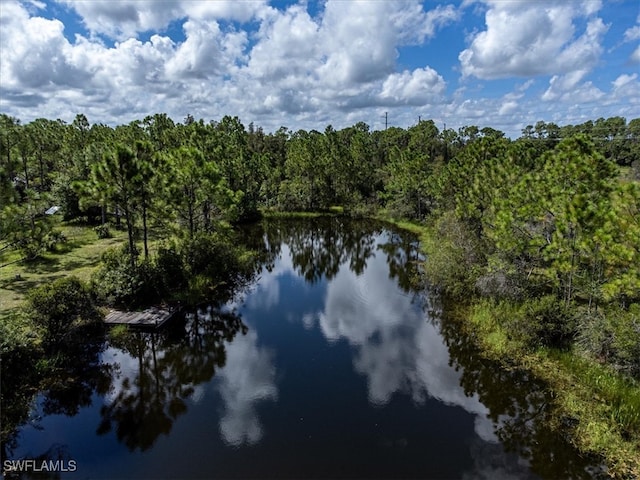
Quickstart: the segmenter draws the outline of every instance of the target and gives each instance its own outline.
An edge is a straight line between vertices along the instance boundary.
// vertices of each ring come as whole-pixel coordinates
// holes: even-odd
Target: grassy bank
[[[547,384],[553,392],[556,416],[555,427],[565,432],[572,443],[582,452],[602,456],[612,476],[616,478],[640,478],[640,384],[629,377],[615,371],[612,367],[602,364],[574,349],[561,350],[541,347],[533,348],[514,333],[513,318],[527,316],[527,307],[514,302],[503,301],[499,302],[476,298],[465,309],[462,325],[475,340],[483,357],[497,361],[506,368],[525,369]],[[386,221],[420,236],[422,245],[436,245],[430,227],[379,216],[378,219]],[[567,424],[573,425],[567,432]]]
[[[317,218],[335,215],[341,215],[344,211],[343,207],[339,206],[334,206],[325,211],[308,212],[306,211],[285,211],[270,209],[262,209],[260,213],[265,218],[269,219],[292,218]]]
[[[566,433],[571,442],[585,454],[602,456],[609,469],[609,473],[616,478],[640,478],[640,383],[616,371],[611,367],[586,356],[576,349],[532,348],[525,335],[518,333],[514,319],[528,320],[526,316],[537,302],[533,301],[529,305],[511,301],[498,302],[475,297],[464,309],[461,325],[477,343],[483,357],[499,362],[506,368],[525,369],[547,384],[554,394],[555,427]],[[377,218],[418,235],[424,249],[439,248],[432,227],[393,219],[380,214]],[[567,432],[568,424],[573,426]]]
[[[122,244],[126,239],[126,232],[111,229],[112,238],[99,239],[92,227],[83,225],[74,225],[62,224],[59,229],[66,239],[64,243],[58,244],[54,251],[43,253],[41,257],[35,260],[27,262],[20,260],[21,254],[17,251],[10,251],[0,256],[0,265],[8,264],[0,269],[0,318],[15,310],[23,301],[26,293],[39,285],[67,276],[73,275],[87,282],[92,272],[99,263],[103,252],[112,247]]]
[[[613,475],[620,478],[636,478],[640,476],[640,385],[629,377],[619,374],[609,367],[584,356],[578,351],[541,348],[530,351],[528,347],[513,337],[513,333],[505,327],[520,310],[517,304],[506,302],[497,303],[485,300],[476,300],[469,310],[467,326],[473,333],[484,355],[488,358],[531,371],[534,375],[549,384],[553,390],[558,411],[558,428],[566,428],[567,421],[575,425],[570,434],[571,441],[582,451],[602,455]]]

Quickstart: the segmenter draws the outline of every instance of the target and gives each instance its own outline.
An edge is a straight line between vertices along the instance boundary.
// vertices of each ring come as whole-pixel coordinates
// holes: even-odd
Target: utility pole
[[[421,121],[421,117],[419,114],[418,119],[418,125],[420,125]]]
[[[448,162],[449,158],[448,147],[448,141],[446,136],[442,136],[445,140],[444,147],[445,145],[445,153],[444,158],[445,162]],[[443,122],[444,127],[443,131],[443,135],[446,131],[446,122]]]
[[[387,130],[388,126],[388,112],[385,112],[385,130]]]

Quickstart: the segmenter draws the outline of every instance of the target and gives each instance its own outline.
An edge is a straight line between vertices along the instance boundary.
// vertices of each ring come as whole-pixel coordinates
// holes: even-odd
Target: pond
[[[287,478],[589,478],[599,473],[588,460],[580,457],[561,435],[548,428],[551,397],[544,385],[519,371],[507,371],[480,359],[436,295],[417,287],[419,254],[414,237],[380,224],[331,218],[324,219],[267,221],[247,228],[243,234],[249,246],[262,252],[254,282],[224,306],[213,302],[186,313],[159,333],[140,332],[107,340],[82,351],[89,360],[75,364],[83,381],[67,383],[63,379],[37,396],[30,423],[22,427],[9,451],[8,459],[57,459],[74,465],[74,471],[60,473],[62,478]]]

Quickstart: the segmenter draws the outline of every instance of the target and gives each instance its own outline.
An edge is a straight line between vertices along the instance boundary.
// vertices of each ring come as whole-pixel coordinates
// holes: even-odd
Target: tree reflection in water
[[[322,217],[311,219],[286,219],[263,222],[261,226],[264,230],[264,238],[268,249],[285,244],[292,253],[292,262],[297,272],[310,284],[316,283],[324,277],[329,280],[333,279],[346,261],[354,273],[361,274],[366,267],[368,259],[375,255],[374,242],[375,238],[382,230],[380,224],[364,220],[356,221],[338,217]]]
[[[56,345],[44,345],[45,356],[41,361],[41,369],[46,371],[46,376],[35,372],[29,361],[21,370],[18,365],[2,367],[2,459],[11,458],[18,445],[18,428],[26,424],[40,430],[39,421],[45,416],[61,414],[68,416],[75,416],[80,409],[91,405],[93,394],[103,395],[108,392],[111,384],[112,366],[102,363],[101,355],[105,348],[102,324],[88,324],[72,329],[65,340],[65,348],[61,349]],[[56,459],[59,452],[64,450],[65,445],[56,445],[53,449],[37,457],[43,459]],[[35,401],[37,391],[39,402]]]
[[[387,226],[383,228],[380,223],[368,220],[355,220],[336,217],[321,217],[312,219],[292,219],[270,220],[246,229],[247,247],[263,253],[263,260],[268,271],[273,270],[275,259],[281,257],[283,244],[287,245],[296,272],[311,284],[318,282],[322,277],[332,281],[342,267],[348,266],[349,270],[356,275],[362,275],[367,266],[367,262],[379,251],[385,255],[389,267],[389,279],[397,279],[402,290],[406,293],[416,293],[419,263],[423,258],[420,253],[417,239],[411,234],[397,232]],[[382,234],[383,230],[387,231],[386,242],[376,245],[376,239]]]
[[[68,338],[63,349],[58,349],[54,352],[47,352],[47,357],[52,359],[53,368],[51,374],[45,381],[43,387],[43,401],[42,406],[44,415],[63,414],[69,416],[75,416],[81,408],[91,405],[93,394],[104,395],[109,389],[111,385],[112,366],[101,362],[101,354],[105,349],[104,338],[101,325],[90,324],[74,331],[72,337]]]
[[[386,406],[394,394],[401,391],[410,394],[417,403],[422,404],[426,396],[432,396],[447,404],[461,406],[476,416],[477,441],[470,448],[476,463],[474,473],[523,477],[539,475],[545,478],[592,478],[603,473],[596,459],[582,457],[562,433],[550,425],[557,420],[550,388],[526,373],[483,360],[473,348],[473,339],[466,335],[461,325],[446,317],[453,307],[435,306],[416,290],[420,254],[414,237],[388,231],[381,237],[379,228],[338,227],[339,219],[315,219],[309,222],[271,222],[265,226],[265,237],[270,245],[287,244],[281,252],[291,252],[291,267],[309,282],[317,282],[324,276],[329,282],[322,310],[304,315],[308,324],[317,323],[326,338],[331,341],[345,339],[355,348],[354,369],[367,377],[370,403]],[[430,311],[426,318],[412,311],[394,295],[394,287],[381,279],[382,270],[376,261],[366,265],[377,252],[383,253],[388,267],[388,277],[406,294]],[[438,353],[442,334],[449,352]],[[510,454],[521,456],[519,462],[507,462]],[[457,395],[457,384],[464,388]]]
[[[378,245],[378,249],[386,255],[386,259],[389,270],[389,279],[397,279],[398,285],[405,293],[411,294],[415,294],[420,285],[419,276],[419,262],[425,260],[419,249],[419,243],[415,237],[406,233],[400,234],[396,232],[390,232],[386,242]]]
[[[184,320],[172,330],[160,333],[135,332],[118,341],[113,341],[113,346],[124,351],[137,360],[137,367],[130,376],[121,374],[114,377],[114,392],[110,400],[101,409],[102,420],[98,428],[98,434],[104,434],[114,429],[118,440],[122,442],[131,450],[148,450],[161,434],[169,434],[174,421],[187,410],[186,399],[193,393],[196,386],[211,379],[219,368],[226,366],[226,342],[230,342],[239,332],[246,333],[247,328],[239,317],[232,313],[222,313],[210,307],[185,316]]]

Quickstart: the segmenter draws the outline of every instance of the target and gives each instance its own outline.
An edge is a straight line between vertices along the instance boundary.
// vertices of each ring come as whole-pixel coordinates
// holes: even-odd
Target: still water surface
[[[248,244],[263,251],[255,282],[229,304],[204,306],[190,312],[159,334],[141,333],[106,343],[94,365],[86,367],[88,377],[84,400],[66,410],[44,393],[38,397],[33,425],[22,427],[12,458],[43,457],[75,459],[78,469],[67,478],[306,478],[561,478],[590,476],[587,461],[580,458],[562,438],[545,429],[543,419],[549,396],[544,387],[516,372],[505,372],[477,358],[453,323],[447,323],[435,297],[412,288],[419,256],[414,238],[372,223],[328,219],[308,221],[270,221],[245,231]]]

